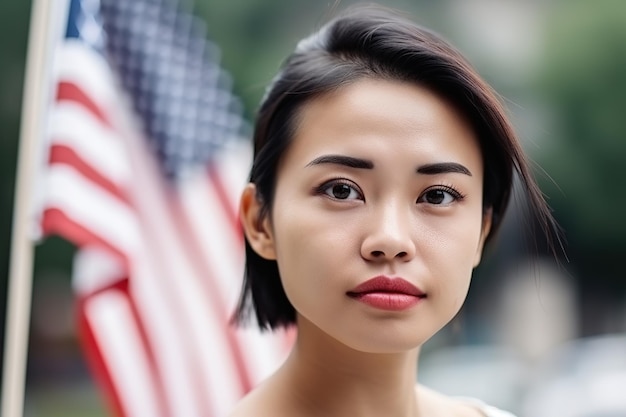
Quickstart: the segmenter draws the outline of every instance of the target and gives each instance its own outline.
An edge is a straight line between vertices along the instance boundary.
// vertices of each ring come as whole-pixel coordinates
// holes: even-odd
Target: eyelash
[[[445,192],[449,194],[453,197],[455,201],[460,201],[464,199],[465,195],[459,191],[452,185],[435,185],[437,186],[432,186],[427,189],[418,197],[417,201],[418,201],[425,197],[428,192],[435,191],[441,191]]]
[[[323,183],[314,189],[314,193],[317,195],[322,195],[339,200],[345,200],[336,198],[327,194],[328,190],[332,187],[338,185],[345,185],[359,194],[359,200],[365,200],[362,192],[358,186],[350,180],[343,178],[337,178]],[[454,201],[460,201],[464,199],[465,195],[459,191],[452,185],[444,184],[432,186],[423,191],[417,199],[416,203],[423,199],[429,192],[436,191],[442,191],[447,193],[453,197]]]
[[[326,193],[332,187],[338,185],[344,185],[349,187],[353,190],[358,193],[360,201],[365,199],[362,192],[358,186],[350,180],[343,178],[337,178],[332,180],[324,182],[319,186],[314,189],[315,194],[320,195],[324,195],[330,198],[333,198],[337,200],[341,200],[343,199],[338,199],[331,196]]]

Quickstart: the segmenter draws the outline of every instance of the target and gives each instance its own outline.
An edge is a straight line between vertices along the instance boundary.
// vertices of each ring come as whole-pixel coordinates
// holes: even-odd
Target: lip
[[[349,297],[379,309],[393,311],[400,311],[410,308],[426,297],[426,294],[416,286],[402,278],[393,278],[385,276],[378,276],[364,282],[345,294]]]

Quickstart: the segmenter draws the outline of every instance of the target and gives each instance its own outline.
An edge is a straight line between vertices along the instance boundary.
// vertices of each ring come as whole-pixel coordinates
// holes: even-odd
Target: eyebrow
[[[306,165],[307,167],[316,165],[327,164],[331,164],[340,165],[352,168],[363,169],[374,169],[374,163],[369,160],[353,157],[341,155],[324,155],[314,159]]]
[[[352,168],[361,169],[374,169],[374,163],[370,160],[342,155],[323,155],[316,158],[307,164],[307,167],[316,165],[331,164],[340,165]],[[471,171],[461,164],[453,162],[441,162],[439,163],[426,164],[419,166],[415,171],[420,174],[431,175],[435,175],[447,173],[459,173],[472,176]]]
[[[441,163],[435,163],[422,165],[417,168],[417,173],[429,175],[434,175],[446,173],[459,173],[467,175],[472,177],[472,175],[468,168],[458,163],[452,162],[443,162]]]

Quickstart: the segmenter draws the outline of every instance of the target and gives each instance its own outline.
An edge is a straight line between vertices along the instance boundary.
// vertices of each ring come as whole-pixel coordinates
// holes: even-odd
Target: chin
[[[407,353],[415,350],[419,348],[437,332],[420,332],[413,328],[408,330],[404,329],[386,329],[382,331],[376,331],[372,329],[365,334],[349,335],[345,335],[339,341],[354,350],[365,353],[380,354],[390,354]]]
[[[422,343],[414,344],[404,343],[389,344],[391,343],[381,344],[373,344],[355,349],[361,352],[371,354],[379,354],[384,355],[409,353],[418,350],[425,341],[422,341]]]

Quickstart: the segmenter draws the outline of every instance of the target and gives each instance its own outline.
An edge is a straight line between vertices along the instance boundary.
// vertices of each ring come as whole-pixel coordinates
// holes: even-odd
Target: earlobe
[[[269,260],[276,260],[276,254],[273,237],[269,220],[262,212],[262,205],[258,198],[255,184],[249,183],[245,188],[242,194],[240,202],[240,219],[247,239],[251,246],[258,255]]]
[[[492,223],[493,211],[491,207],[484,212],[480,238],[475,257],[474,264],[474,268],[478,266],[481,260],[485,242],[488,235],[491,229]]]

